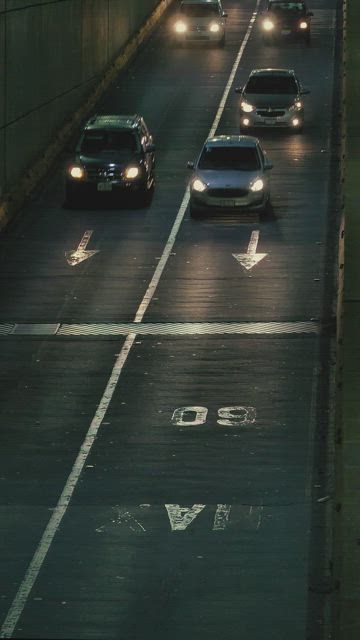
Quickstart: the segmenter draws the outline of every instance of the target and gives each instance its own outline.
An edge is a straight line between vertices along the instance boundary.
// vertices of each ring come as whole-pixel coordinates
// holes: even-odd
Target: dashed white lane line
[[[321,329],[319,324],[315,321],[295,321],[291,322],[213,322],[147,323],[83,323],[79,324],[73,323],[55,324],[10,324],[0,325],[0,335],[7,336],[99,336],[129,335],[133,333],[141,335],[204,335],[227,334],[264,334],[268,335],[277,334],[319,334]]]
[[[7,638],[12,636],[19,619],[48,552],[58,528],[66,511],[82,471],[110,402],[126,360],[136,337],[136,333],[130,333],[127,337],[115,364],[100,403],[62,493],[50,519],[6,617],[0,632],[0,637]],[[141,323],[145,313],[153,296],[173,247],[176,237],[185,213],[189,198],[188,188],[185,193],[171,231],[160,260],[134,319],[134,323]],[[261,0],[257,0],[255,9],[253,13],[244,38],[233,66],[211,129],[209,134],[210,138],[215,132],[223,112],[228,94],[236,72],[253,27]]]

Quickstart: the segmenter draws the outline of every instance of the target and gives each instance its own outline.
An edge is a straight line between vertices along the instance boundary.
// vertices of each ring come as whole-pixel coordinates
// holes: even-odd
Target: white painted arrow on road
[[[70,266],[75,266],[96,254],[100,250],[91,250],[87,251],[86,248],[90,240],[93,230],[86,230],[76,250],[71,252],[66,252],[65,254],[67,261]]]
[[[252,231],[250,240],[246,254],[232,254],[235,259],[247,270],[251,269],[264,258],[269,254],[265,253],[256,253],[259,237],[259,231]]]

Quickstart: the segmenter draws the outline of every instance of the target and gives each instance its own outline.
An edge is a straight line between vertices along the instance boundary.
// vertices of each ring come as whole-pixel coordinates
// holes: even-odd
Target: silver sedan
[[[196,163],[189,162],[188,167],[193,169],[193,173],[190,183],[190,215],[193,216],[209,210],[252,210],[263,211],[267,209],[270,199],[270,193],[268,171],[273,166],[269,160],[258,139],[251,136],[233,135],[227,136],[222,135],[207,139]]]
[[[263,127],[290,128],[297,133],[303,129],[304,117],[304,107],[302,95],[309,93],[309,90],[302,88],[293,70],[289,69],[269,69],[256,69],[252,71],[244,87],[238,87],[235,91],[241,94],[240,101],[240,131],[248,130],[254,127]]]

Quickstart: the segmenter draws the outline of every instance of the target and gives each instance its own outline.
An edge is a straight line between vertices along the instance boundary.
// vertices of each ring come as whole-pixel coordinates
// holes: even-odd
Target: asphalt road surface
[[[326,626],[329,530],[327,521],[328,503],[331,366],[333,333],[334,259],[337,239],[336,180],[337,141],[336,32],[336,0],[313,0],[313,34],[311,46],[292,41],[265,48],[261,40],[255,0],[224,1],[229,16],[226,49],[172,46],[166,19],[105,97],[98,113],[142,113],[154,135],[157,151],[156,191],[150,208],[138,210],[101,202],[75,210],[63,209],[63,173],[60,165],[0,239],[1,429],[0,465],[2,534],[0,540],[2,575],[0,595],[1,637],[100,640],[265,640],[319,640]],[[305,97],[306,121],[303,133],[267,132],[258,134],[274,165],[271,176],[273,210],[270,215],[221,213],[190,220],[184,197],[189,175],[186,163],[196,157],[218,114],[217,133],[238,134],[238,100],[233,87],[243,84],[251,68],[292,67],[311,94]],[[251,270],[245,270],[235,256],[246,254],[252,237],[257,239],[257,252],[265,255]],[[76,249],[87,231],[87,250],[98,251],[76,266],[69,265],[66,256]],[[232,85],[227,84],[238,53],[238,65]],[[230,89],[223,111],[218,108],[227,85]]]

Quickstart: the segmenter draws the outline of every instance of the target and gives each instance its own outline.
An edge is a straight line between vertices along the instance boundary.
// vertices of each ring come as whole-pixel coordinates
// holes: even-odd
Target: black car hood
[[[306,20],[306,15],[303,13],[297,13],[295,14],[291,12],[275,13],[269,13],[269,18],[273,20],[275,24],[280,25],[286,27],[292,28],[298,25],[301,20]]]
[[[140,157],[136,157],[132,154],[125,155],[124,153],[119,153],[115,152],[113,153],[107,153],[99,154],[95,155],[77,154],[77,161],[85,166],[102,167],[106,167],[113,166],[119,169],[122,169],[132,164],[138,165],[141,161]]]

